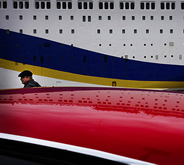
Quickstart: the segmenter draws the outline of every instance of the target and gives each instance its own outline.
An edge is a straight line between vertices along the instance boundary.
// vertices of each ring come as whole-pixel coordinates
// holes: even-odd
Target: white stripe
[[[17,141],[22,142],[39,145],[54,148],[59,149],[66,150],[70,151],[87,155],[98,157],[119,162],[124,163],[131,165],[154,165],[154,164],[138,160],[117,155],[101,151],[87,148],[70,145],[56,142],[45,140],[38,139],[34,138],[27,137],[15,135],[3,133],[0,133],[0,139],[4,139]]]

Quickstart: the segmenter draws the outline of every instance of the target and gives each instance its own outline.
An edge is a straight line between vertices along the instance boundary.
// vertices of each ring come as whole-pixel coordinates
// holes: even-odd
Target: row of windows
[[[13,8],[16,9],[29,9],[29,1],[28,0],[26,1],[14,1],[13,4]]]
[[[82,21],[84,22],[89,21],[87,22],[91,22],[92,18],[91,16],[82,16]],[[166,16],[161,16],[160,19],[163,20],[167,19],[168,20],[173,20],[173,16],[169,16],[165,17]],[[154,16],[149,16],[151,17],[142,16],[142,20],[151,19],[149,20],[154,20]],[[103,20],[104,18],[105,17],[99,16],[98,15],[98,20]],[[7,15],[6,14],[5,19],[8,20],[10,19],[9,15]],[[37,16],[35,15],[33,15],[33,20],[37,20]],[[49,20],[49,16],[47,15],[45,15],[45,20]],[[136,20],[136,16],[131,16],[132,21],[133,20]],[[22,20],[23,20],[23,15],[19,15],[19,19]],[[126,20],[127,18],[126,16],[122,16],[122,20]],[[111,20],[111,16],[106,16],[108,17],[104,19]],[[70,20],[74,20],[74,16],[70,16]],[[60,20],[62,20],[62,16],[61,15],[57,18]],[[183,18],[184,20],[184,17]]]
[[[163,29],[159,29],[159,33],[162,34],[166,31],[167,33],[168,31],[167,31]],[[104,33],[104,30],[98,29],[96,30],[97,34],[101,34],[102,30]],[[174,33],[174,29],[169,29],[169,31],[170,34],[173,34]],[[138,29],[133,29],[133,33],[136,34],[138,33]],[[145,29],[145,33],[148,34],[150,33],[150,29]],[[109,34],[112,34],[113,33],[113,29],[109,29]],[[125,34],[126,33],[126,29],[122,29],[122,34]],[[45,29],[45,33],[48,34],[49,34],[49,29]],[[37,29],[33,29],[33,33],[36,34],[37,33]],[[59,33],[62,34],[63,33],[63,29],[59,29]],[[71,29],[71,33],[74,34],[75,33],[75,29]],[[23,29],[20,29],[19,32],[22,33],[23,33]],[[184,34],[184,30],[183,28],[183,32]]]
[[[13,0],[13,8],[16,9],[29,9],[29,0]],[[51,9],[51,1],[49,0],[35,0],[35,8],[38,9]],[[56,8],[59,9],[72,9],[72,1],[70,0],[56,0]],[[122,1],[120,2],[119,3],[119,8],[121,9],[130,10],[134,10],[135,8],[135,2],[131,1]],[[155,2],[153,1],[143,1],[145,2],[140,2],[140,9],[143,10],[154,10],[155,8]],[[177,3],[173,1],[167,2],[167,1],[165,2],[161,2],[160,5],[160,9],[163,10],[173,10],[176,8],[175,3]],[[93,9],[93,2],[91,1],[78,1],[78,9]],[[114,2],[106,2],[100,1],[98,5],[98,8],[101,9],[114,9]],[[5,0],[0,0],[0,9],[6,9],[7,7],[7,1]],[[181,9],[184,9],[184,2],[181,2]]]
[[[163,45],[165,46],[169,45],[167,46],[174,46],[174,42],[169,42],[169,44],[165,43]],[[44,43],[44,47],[50,47],[51,46],[50,43]],[[153,43],[149,44],[145,44],[144,42],[143,46],[147,47],[145,46],[153,46],[154,44]],[[132,48],[133,44],[123,44],[121,45],[125,47],[126,46],[131,46]],[[20,47],[19,43],[18,45],[17,43],[17,47]],[[4,43],[2,46],[3,47],[5,47]],[[41,44],[39,44],[39,47],[41,47]],[[97,45],[100,46],[102,46],[102,44]],[[112,44],[109,44],[109,46],[112,46]],[[10,31],[7,32],[10,33]],[[63,46],[62,43],[61,46]],[[70,45],[73,46],[73,44]],[[61,28],[61,30],[62,30],[62,29]],[[107,46],[107,45],[106,44],[106,46]]]
[[[150,57],[146,56],[143,56],[143,58],[155,58],[157,61],[159,58],[163,58],[164,57],[165,58],[169,58],[169,57],[173,58],[174,56],[175,55],[171,55],[169,56],[165,55],[161,57],[162,56],[156,55],[154,56],[148,56]],[[125,55],[120,57],[123,59],[130,59],[132,57],[134,59],[137,57],[135,56],[131,56],[130,58],[130,55],[128,56],[129,55]],[[86,63],[87,62],[87,58],[84,54],[83,58],[83,62]],[[39,57],[33,56],[33,61],[39,60]],[[43,61],[44,57],[42,55],[40,58],[41,64],[44,60]],[[104,56],[104,62],[107,62],[107,56]],[[179,60],[182,60],[182,55],[179,55]],[[61,56],[61,60],[65,59],[63,58],[65,57]],[[71,59],[73,60],[74,58],[72,55]],[[99,58],[100,59],[102,59],[101,55]],[[48,58],[51,59],[51,57]],[[114,58],[113,56],[112,58]]]
[[[177,56],[171,55],[166,55],[162,56],[158,55],[152,55],[150,56],[143,56],[144,59],[149,58],[157,60],[161,58],[163,59],[164,58],[173,58]],[[39,62],[39,60],[42,64],[44,62],[44,58],[45,58],[47,62],[48,58],[50,60],[54,57],[48,56],[50,57],[39,56],[41,57],[36,56],[32,56],[34,57],[32,58],[35,63],[36,61]],[[127,60],[132,58],[134,59],[137,57],[135,56],[129,55],[125,55],[120,57],[123,59],[127,59]],[[103,62],[108,62],[108,60],[107,56],[104,56],[104,58],[102,58],[102,56],[97,57],[101,60],[103,59],[105,61]],[[85,55],[84,54],[82,60],[84,64],[85,63],[89,60],[87,60],[87,56]],[[177,58],[180,60],[183,60],[183,55],[180,54]],[[66,59],[62,56],[59,58],[62,60]],[[71,56],[71,60],[73,60],[76,58],[73,56]],[[21,59],[27,60],[27,57],[25,57]],[[22,58],[18,57],[16,58],[19,60]],[[113,59],[114,59],[114,57],[110,57]],[[7,59],[6,57],[5,59]],[[67,58],[68,60],[68,57]]]

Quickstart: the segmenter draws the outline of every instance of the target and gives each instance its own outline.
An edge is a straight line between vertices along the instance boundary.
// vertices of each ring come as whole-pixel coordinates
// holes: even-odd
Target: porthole
[[[113,32],[112,28],[111,30],[110,28],[109,33],[112,34]]]
[[[106,17],[109,19],[107,20],[111,20],[111,16]]]
[[[126,20],[126,16],[122,16],[122,20]]]
[[[122,29],[122,33],[125,34],[125,29]]]
[[[61,29],[59,29],[59,33],[62,34],[63,32],[63,30]]]
[[[6,15],[5,19],[6,17],[6,20],[9,20],[9,15]]]
[[[62,20],[62,16],[60,14],[59,19],[60,20]]]
[[[48,34],[49,32],[49,30],[47,29],[45,29],[45,33]]]
[[[71,33],[74,34],[75,30],[74,32],[74,29],[71,29]]]
[[[37,16],[35,15],[33,15],[33,20],[36,20],[37,18]]]
[[[18,31],[22,34],[23,33],[23,29],[21,29]]]
[[[49,16],[47,14],[45,17],[45,20],[48,20],[49,18]]]
[[[23,16],[21,14],[19,17],[20,20],[23,20]]]

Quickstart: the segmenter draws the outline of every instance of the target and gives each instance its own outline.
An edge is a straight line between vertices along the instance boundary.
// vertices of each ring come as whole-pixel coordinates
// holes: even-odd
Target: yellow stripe
[[[29,70],[33,72],[33,74],[47,77],[59,79],[72,81],[86,83],[102,85],[107,86],[112,86],[112,82],[116,82],[117,87],[136,88],[159,88],[163,89],[164,88],[183,88],[184,86],[184,81],[180,82],[174,81],[145,81],[125,80],[117,79],[105,78],[90,76],[88,76],[66,72],[41,67],[25,64],[20,63],[2,59],[0,57],[0,67],[3,68],[21,72],[21,71],[25,70]]]

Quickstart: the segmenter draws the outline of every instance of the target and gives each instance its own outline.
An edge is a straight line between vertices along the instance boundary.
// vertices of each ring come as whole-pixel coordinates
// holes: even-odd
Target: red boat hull
[[[183,149],[184,145],[184,94],[180,93],[175,93],[139,90],[92,88],[37,88],[33,89],[2,90],[0,94],[0,113],[1,119],[0,128],[0,132],[13,135],[17,135],[67,144],[98,150],[144,161],[153,163],[166,165],[171,164],[175,164],[179,165],[184,163]]]

